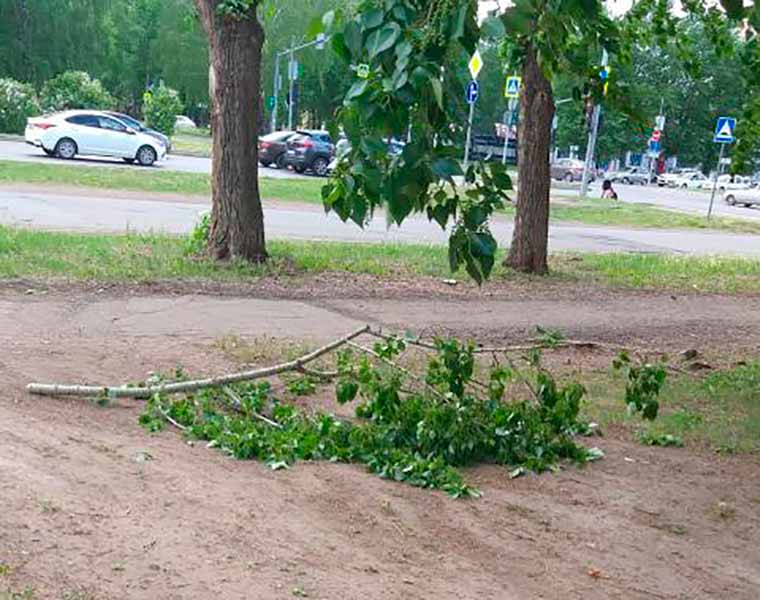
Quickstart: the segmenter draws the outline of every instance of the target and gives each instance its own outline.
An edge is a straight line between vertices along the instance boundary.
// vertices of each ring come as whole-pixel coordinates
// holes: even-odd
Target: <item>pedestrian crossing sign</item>
[[[518,98],[520,90],[521,84],[521,78],[517,76],[508,76],[506,81],[505,92],[505,98]]]
[[[734,132],[736,124],[736,119],[729,117],[719,117],[717,121],[714,138],[714,142],[719,143],[732,143],[735,141]]]

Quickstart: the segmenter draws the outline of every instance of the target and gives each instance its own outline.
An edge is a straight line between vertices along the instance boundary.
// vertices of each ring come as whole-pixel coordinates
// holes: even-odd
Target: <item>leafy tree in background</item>
[[[67,109],[105,109],[112,108],[115,103],[113,98],[99,80],[91,78],[88,73],[80,71],[66,71],[45,83],[40,94],[42,106],[45,111],[57,111]]]
[[[23,133],[26,125],[27,118],[39,114],[40,106],[34,88],[30,85],[3,77],[0,81],[0,132],[7,133]]]
[[[182,104],[179,98],[178,92],[162,84],[151,92],[146,92],[143,104],[144,113],[146,124],[150,127],[159,131],[167,136],[171,137],[174,133],[176,118],[182,109]]]

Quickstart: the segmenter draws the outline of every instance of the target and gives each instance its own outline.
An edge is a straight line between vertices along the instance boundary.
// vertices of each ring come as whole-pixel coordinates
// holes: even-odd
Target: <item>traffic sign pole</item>
[[[502,159],[502,164],[506,165],[507,155],[508,149],[509,135],[513,118],[514,113],[518,108],[518,102],[516,98],[510,98],[508,106],[508,110],[506,113],[507,117],[506,122],[507,128],[505,132],[505,140]]]
[[[483,62],[482,57],[478,49],[476,49],[468,64],[469,70],[473,80],[467,85],[466,97],[467,101],[470,105],[466,137],[466,142],[463,163],[465,174],[469,165],[470,148],[472,135],[472,129],[474,118],[475,105],[478,95],[478,89],[477,78],[483,66]]]
[[[715,196],[716,194],[718,179],[720,171],[720,167],[722,163],[726,144],[721,142],[721,145],[718,162],[714,178],[712,192],[708,211],[707,220],[709,221],[711,218]]]
[[[589,172],[592,166],[594,160],[595,146],[597,141],[599,124],[601,111],[601,107],[598,103],[594,108],[592,119],[592,128],[587,147],[582,177],[580,194],[581,198],[585,198],[588,193],[588,186]],[[602,61],[602,68],[607,67],[609,59],[607,51],[603,48]]]
[[[272,109],[271,122],[271,128],[272,132],[277,131],[278,106],[280,83],[280,59],[279,54],[275,54],[275,66],[273,88],[274,105]]]

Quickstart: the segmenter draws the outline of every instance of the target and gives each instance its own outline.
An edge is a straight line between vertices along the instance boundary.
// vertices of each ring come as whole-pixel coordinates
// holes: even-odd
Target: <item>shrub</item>
[[[68,109],[107,109],[113,107],[115,103],[113,98],[98,79],[92,79],[88,73],[80,71],[67,71],[46,82],[41,90],[42,107],[47,111],[56,111]]]
[[[40,106],[34,89],[31,85],[11,79],[0,78],[0,132],[9,133],[23,133],[27,118],[40,112]]]
[[[183,106],[176,91],[162,84],[152,92],[146,93],[144,97],[144,113],[146,124],[150,127],[159,131],[168,136],[172,136],[174,132],[176,117],[181,111]]]

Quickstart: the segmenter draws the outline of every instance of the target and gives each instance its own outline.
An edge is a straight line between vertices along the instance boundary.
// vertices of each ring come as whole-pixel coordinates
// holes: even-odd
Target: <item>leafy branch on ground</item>
[[[658,398],[667,377],[666,366],[665,362],[652,363],[645,361],[635,364],[628,353],[624,351],[620,353],[618,357],[613,363],[614,368],[625,373],[627,377],[627,383],[625,393],[625,401],[630,414],[640,413],[644,419],[653,420],[657,417],[659,409]]]
[[[528,471],[556,470],[564,462],[582,463],[602,457],[599,449],[588,449],[576,442],[576,436],[589,430],[578,416],[586,389],[575,381],[560,385],[542,364],[538,350],[530,358],[532,366],[523,372],[512,364],[501,364],[495,357],[483,376],[476,361],[476,345],[453,339],[435,339],[432,345],[435,349],[418,374],[398,364],[408,347],[402,338],[391,336],[376,342],[369,353],[353,346],[337,351],[336,399],[339,404],[355,403],[354,417],[342,419],[326,412],[308,413],[277,398],[269,382],[243,383],[228,386],[232,393],[214,386],[173,398],[158,392],[150,398],[139,421],[148,431],[160,431],[168,421],[177,425],[192,438],[203,440],[236,458],[261,460],[274,469],[287,468],[298,460],[321,460],[364,464],[376,475],[420,487],[441,489],[454,497],[475,497],[480,493],[466,482],[459,468],[485,463],[506,465],[513,477]],[[476,371],[483,381],[475,380]],[[525,395],[525,386],[533,393]]]

